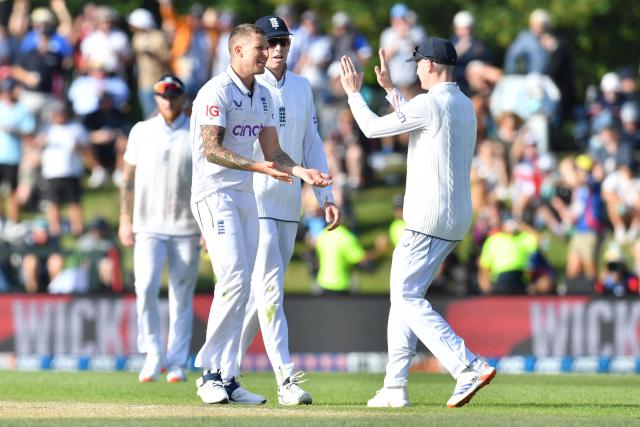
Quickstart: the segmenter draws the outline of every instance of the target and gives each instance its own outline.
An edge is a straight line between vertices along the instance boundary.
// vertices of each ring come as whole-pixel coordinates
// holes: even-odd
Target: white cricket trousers
[[[260,233],[258,249],[251,284],[251,293],[246,309],[240,351],[238,355],[238,363],[240,364],[249,346],[260,328],[267,353],[276,377],[279,386],[290,376],[293,367],[290,357],[288,342],[288,326],[283,308],[284,290],[284,281],[286,270],[293,253],[295,244],[295,238],[298,226],[297,222],[292,222],[261,218],[259,222],[260,226]]]
[[[166,361],[168,367],[174,366],[186,368],[192,331],[193,313],[192,302],[197,278],[199,262],[199,236],[173,236],[142,233],[137,233],[135,237],[134,256],[134,268],[138,330],[137,342],[139,351]],[[160,324],[159,301],[159,293],[161,286],[161,273],[166,260],[168,262],[169,284],[169,324],[166,357],[164,350],[164,342]]]
[[[254,194],[249,192],[228,189],[219,191],[192,205],[192,210],[201,230],[209,252],[214,273],[217,280],[207,326],[206,339],[195,360],[195,366],[204,369],[221,370],[222,380],[228,380],[239,375],[238,355],[245,311],[251,285],[251,276],[257,251],[259,227],[257,210]]]
[[[430,351],[451,374],[455,378],[475,360],[476,356],[466,348],[463,339],[456,335],[449,325],[433,308],[425,298],[426,291],[432,282],[446,256],[450,253],[457,243],[440,239],[409,230],[405,230],[393,254],[390,285],[391,308],[389,316],[387,334],[389,359],[384,382],[385,387],[405,385],[408,379],[411,360],[416,351],[417,339],[421,340]]]

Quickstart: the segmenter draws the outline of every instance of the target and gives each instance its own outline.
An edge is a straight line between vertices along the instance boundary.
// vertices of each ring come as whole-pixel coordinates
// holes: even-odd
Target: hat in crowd
[[[475,20],[473,15],[469,11],[463,10],[458,12],[457,12],[453,19],[453,23],[456,28],[467,28],[475,26]]]
[[[575,162],[576,166],[580,169],[584,170],[585,171],[590,171],[593,165],[593,161],[589,155],[585,154],[581,154],[576,157]]]
[[[632,102],[627,102],[622,105],[620,112],[620,117],[622,121],[626,123],[633,122],[637,122],[640,117],[640,112],[636,103]]]
[[[414,49],[412,57],[406,60],[407,62],[416,61],[416,62],[422,59],[428,59],[439,64],[450,65],[455,65],[457,61],[457,53],[452,43],[447,40],[439,38],[430,38]]]
[[[282,37],[287,37],[291,35],[287,26],[283,19],[277,16],[271,15],[259,17],[255,22],[255,25],[262,29],[268,39]]]
[[[601,80],[600,89],[604,92],[618,92],[620,89],[620,79],[617,73],[613,72],[609,72],[604,74]]]
[[[38,7],[33,10],[31,14],[31,20],[33,24],[54,24],[56,20],[55,16],[51,10],[45,7]]]
[[[350,24],[351,20],[349,16],[346,12],[342,11],[337,11],[332,17],[331,21],[333,26],[337,28],[340,28],[348,26]]]
[[[406,17],[409,12],[408,8],[405,4],[401,3],[396,3],[390,10],[390,17],[397,18],[401,18]]]
[[[144,30],[150,30],[155,28],[155,21],[150,11],[146,9],[142,8],[137,8],[130,14],[127,21],[130,26]]]
[[[102,217],[96,217],[94,220],[89,223],[87,228],[90,230],[95,230],[99,231],[106,232],[109,228],[108,222]]]
[[[173,75],[168,74],[162,77],[154,84],[153,88],[156,95],[163,97],[177,97],[185,93],[185,88],[184,84],[180,79]]]

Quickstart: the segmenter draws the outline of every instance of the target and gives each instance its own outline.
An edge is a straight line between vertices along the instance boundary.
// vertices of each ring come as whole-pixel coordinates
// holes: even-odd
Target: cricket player
[[[376,138],[409,132],[406,189],[404,204],[405,229],[393,254],[390,281],[391,306],[387,333],[389,358],[383,387],[367,404],[371,407],[401,407],[410,405],[407,389],[409,368],[419,338],[457,381],[453,394],[446,404],[450,407],[459,407],[468,403],[475,393],[495,376],[496,370],[469,351],[464,342],[450,327],[425,298],[425,294],[444,259],[464,236],[471,222],[470,167],[476,140],[476,118],[470,101],[453,81],[453,68],[457,60],[456,50],[448,40],[432,38],[415,48],[412,58],[407,60],[417,62],[417,72],[422,88],[427,91],[406,102],[393,86],[384,50],[379,51],[381,66],[375,68],[378,81],[396,111],[380,118],[370,110],[359,92],[362,81],[362,74],[357,73],[351,59],[345,56],[341,60],[341,82],[348,95],[348,103],[359,126],[368,138]]]
[[[260,328],[268,355],[276,376],[279,403],[285,405],[309,404],[313,401],[311,395],[299,386],[304,373],[300,372],[294,374],[288,347],[288,327],[283,308],[285,272],[293,253],[301,208],[301,187],[297,178],[292,186],[261,174],[254,174],[253,181],[259,215],[260,233],[257,256],[252,278],[251,294],[246,311],[238,363],[240,363],[248,347]],[[312,92],[308,80],[287,70],[286,63],[290,46],[290,33],[285,22],[277,16],[263,16],[254,23],[265,31],[269,47],[269,56],[264,74],[256,76],[256,80],[270,92],[277,115],[276,128],[282,149],[297,162],[322,171],[328,171],[327,160],[317,128],[317,121]],[[334,203],[331,188],[313,187],[319,204],[323,208],[329,229],[336,228],[340,219],[339,211]]]
[[[191,184],[191,149],[189,133],[189,120],[183,112],[186,97],[184,84],[174,75],[166,75],[154,84],[154,89],[158,115],[138,123],[131,130],[124,158],[123,184],[121,188],[121,207],[119,237],[125,246],[134,245],[134,267],[138,328],[138,349],[147,355],[138,380],[143,383],[157,381],[161,368],[168,368],[167,383],[186,381],[187,360],[192,330],[192,301],[198,272],[200,232],[191,212],[188,196]],[[169,280],[169,329],[166,356],[160,322],[158,298],[161,275],[165,260],[168,264]]]
[[[270,92],[255,80],[255,75],[263,74],[268,57],[268,44],[263,30],[252,24],[242,24],[235,28],[230,35],[228,44],[232,62],[225,72],[214,77],[201,88],[194,102],[191,129],[193,160],[193,176],[191,206],[206,243],[217,280],[207,328],[206,341],[196,356],[195,365],[205,370],[197,382],[197,393],[205,403],[224,403],[261,404],[267,400],[263,397],[252,393],[241,387],[237,379],[239,374],[238,355],[243,322],[251,284],[251,276],[257,252],[259,225],[251,172],[258,172],[291,184],[293,175],[315,186],[325,187],[331,184],[330,176],[315,169],[307,169],[296,164],[280,147],[274,120],[274,112]],[[254,143],[257,138],[266,161],[252,161]]]

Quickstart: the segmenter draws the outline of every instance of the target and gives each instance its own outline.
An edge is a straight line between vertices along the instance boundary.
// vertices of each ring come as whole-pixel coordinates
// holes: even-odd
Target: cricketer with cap
[[[455,334],[449,325],[432,307],[425,295],[441,264],[458,242],[462,240],[471,222],[470,171],[476,140],[476,118],[471,102],[453,81],[453,68],[457,59],[456,51],[448,40],[431,38],[415,48],[409,61],[417,62],[417,73],[422,88],[428,92],[416,96],[407,103],[393,86],[384,49],[379,51],[381,65],[375,68],[378,83],[387,93],[387,99],[395,109],[394,113],[379,118],[370,110],[360,93],[362,74],[356,71],[351,59],[345,56],[341,60],[341,80],[348,97],[348,103],[359,126],[369,139],[409,133],[406,188],[404,203],[405,230],[393,254],[390,281],[391,306],[387,334],[389,359],[383,386],[367,404],[371,407],[397,407],[410,405],[407,386],[410,365],[419,338],[457,381],[453,394],[447,403],[448,407],[459,407],[467,403],[479,389],[487,384],[496,374],[495,370],[467,349],[462,338]]]
[[[167,382],[181,382],[186,380],[187,359],[192,330],[192,300],[198,273],[200,232],[190,209],[189,198],[192,165],[189,132],[189,120],[183,112],[186,98],[184,84],[174,75],[165,75],[153,85],[158,114],[144,121],[138,122],[131,130],[124,158],[123,183],[121,189],[121,206],[119,236],[125,246],[134,245],[134,268],[138,329],[138,349],[147,356],[138,380],[142,383],[156,381],[162,368],[168,368]],[[166,352],[161,328],[158,297],[161,285],[161,275],[164,263],[168,263],[169,283],[169,330]]]

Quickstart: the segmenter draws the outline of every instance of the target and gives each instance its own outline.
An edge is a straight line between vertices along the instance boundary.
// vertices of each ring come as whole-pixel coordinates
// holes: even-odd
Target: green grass
[[[481,425],[528,426],[640,425],[640,376],[568,375],[500,375],[464,408],[450,409],[444,407],[455,382],[447,375],[427,374],[412,374],[409,389],[414,406],[400,409],[366,409],[366,402],[381,384],[383,376],[370,374],[309,374],[310,381],[303,385],[314,397],[314,405],[307,407],[284,408],[278,405],[271,374],[248,374],[243,379],[244,386],[268,397],[268,403],[260,407],[240,408],[232,405],[208,406],[201,403],[195,394],[194,373],[185,384],[138,384],[136,373],[1,372],[0,377],[0,425],[100,426],[104,425],[143,426],[205,425],[262,426],[314,425],[375,426],[435,425],[440,426]]]

